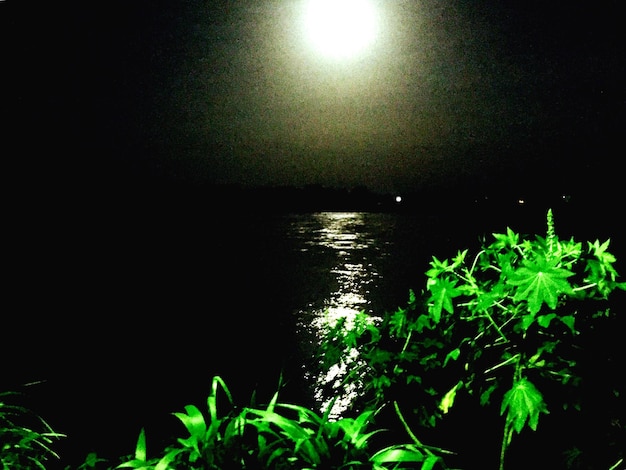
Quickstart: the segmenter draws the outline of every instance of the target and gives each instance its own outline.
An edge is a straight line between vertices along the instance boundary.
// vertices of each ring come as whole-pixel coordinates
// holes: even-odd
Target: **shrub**
[[[541,417],[554,408],[581,409],[581,360],[588,352],[581,344],[582,333],[596,328],[600,322],[615,320],[617,313],[607,299],[616,290],[626,290],[626,284],[618,281],[618,274],[614,268],[615,258],[608,250],[610,240],[581,243],[574,240],[562,240],[556,235],[552,211],[548,210],[546,236],[523,237],[509,228],[506,233],[494,234],[491,243],[482,240],[482,249],[471,258],[465,249],[451,259],[432,258],[424,289],[418,297],[412,290],[406,306],[377,320],[362,312],[349,331],[341,321],[329,329],[321,345],[319,359],[322,374],[333,365],[328,357],[349,364],[345,382],[362,382],[363,395],[353,404],[355,408],[369,409],[400,400],[403,408],[409,407],[418,425],[431,428],[438,426],[462,392],[478,400],[481,406],[496,408],[501,416],[503,428],[498,461],[502,470],[513,438],[527,428],[536,431]],[[623,450],[617,443],[610,457],[616,466],[623,461]],[[619,396],[626,392],[617,380],[611,392]],[[617,423],[624,417],[613,416]],[[358,356],[353,354],[355,348],[361,352]]]

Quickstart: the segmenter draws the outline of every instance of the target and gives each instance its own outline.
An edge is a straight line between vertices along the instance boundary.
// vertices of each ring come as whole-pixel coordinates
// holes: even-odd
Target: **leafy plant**
[[[18,392],[0,392],[0,465],[3,470],[16,470],[25,469],[30,470],[34,468],[45,469],[49,457],[58,458],[57,454],[53,451],[51,446],[54,440],[65,436],[59,433],[54,432],[50,426],[39,416],[26,407],[11,402],[13,398],[19,396]]]
[[[384,430],[378,429],[370,432],[366,429],[374,418],[376,412],[372,410],[361,413],[354,418],[342,418],[336,421],[328,419],[329,408],[323,416],[301,406],[276,403],[274,399],[266,410],[248,409],[249,421],[256,429],[263,442],[273,444],[266,447],[260,455],[266,464],[263,468],[275,468],[271,463],[277,459],[287,457],[288,466],[276,468],[299,468],[352,469],[361,468],[384,469],[407,465],[424,469],[432,469],[437,464],[443,465],[441,454],[447,453],[443,449],[431,448],[414,439],[411,443],[388,446],[372,453],[371,448],[371,439]],[[294,419],[284,416],[290,412],[295,414]]]
[[[265,408],[246,407],[238,411],[234,406],[230,392],[220,377],[214,377],[212,391],[207,400],[208,412],[206,417],[195,405],[187,405],[184,412],[173,413],[184,426],[188,435],[166,448],[161,457],[148,458],[145,431],[141,429],[134,455],[114,468],[119,469],[130,468],[138,470],[195,469],[277,469],[362,469],[421,468],[425,470],[433,469],[437,465],[444,469],[442,455],[447,451],[422,445],[412,434],[412,443],[387,446],[377,450],[372,450],[372,438],[384,430],[368,431],[368,426],[374,421],[375,411],[367,411],[354,418],[344,418],[334,421],[328,419],[328,413],[321,416],[305,407],[278,402],[278,391]],[[218,385],[233,407],[221,418],[217,412]]]
[[[616,316],[607,301],[613,290],[626,290],[626,284],[618,281],[618,274],[614,267],[615,258],[608,250],[610,240],[581,243],[574,240],[562,240],[556,235],[552,211],[547,212],[547,233],[545,237],[525,238],[509,228],[504,234],[494,234],[492,243],[482,242],[482,249],[472,258],[465,249],[449,260],[432,257],[425,287],[419,298],[411,290],[408,305],[376,321],[362,312],[355,323],[356,327],[348,332],[342,322],[329,329],[320,349],[320,364],[324,373],[329,366],[324,357],[350,362],[350,353],[356,346],[361,352],[344,380],[364,383],[364,394],[355,405],[369,409],[392,401],[401,396],[409,396],[413,414],[421,425],[434,427],[454,405],[457,396],[462,390],[477,398],[483,407],[499,401],[498,409],[504,421],[499,460],[501,470],[513,436],[528,428],[536,431],[541,415],[550,413],[546,393],[552,393],[551,399],[564,407],[580,408],[579,396],[571,391],[581,385],[578,363],[582,348],[577,342],[583,330],[594,328],[594,322]],[[562,388],[560,392],[554,392],[555,384]]]
[[[86,455],[84,462],[77,467],[77,470],[94,470],[97,468],[110,468],[113,466],[109,464],[108,459],[100,458],[96,452],[91,452]],[[67,466],[65,470],[70,470],[71,466]],[[141,433],[144,438],[144,445],[145,443],[145,434]]]

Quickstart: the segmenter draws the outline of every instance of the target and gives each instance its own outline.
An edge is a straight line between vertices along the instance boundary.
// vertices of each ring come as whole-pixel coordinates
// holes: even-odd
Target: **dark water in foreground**
[[[64,464],[79,464],[89,450],[112,458],[132,452],[140,428],[145,425],[149,442],[155,447],[183,429],[171,413],[192,402],[204,409],[212,377],[219,374],[226,382],[239,405],[247,404],[253,389],[261,400],[270,400],[282,371],[287,380],[282,400],[312,404],[313,384],[304,378],[308,359],[302,355],[299,332],[313,334],[326,318],[365,310],[375,314],[395,309],[406,301],[409,289],[421,290],[431,256],[450,257],[459,249],[476,246],[479,236],[511,227],[521,233],[543,233],[546,224],[543,210],[513,208],[508,212],[455,212],[434,214],[355,212],[328,212],[281,214],[200,213],[161,217],[135,217],[116,223],[91,224],[64,236],[59,244],[47,243],[23,254],[15,273],[13,294],[17,301],[3,330],[4,387],[43,380],[27,389],[29,403],[58,431],[69,435],[56,447]],[[563,211],[563,230],[575,230],[578,215],[570,209]]]

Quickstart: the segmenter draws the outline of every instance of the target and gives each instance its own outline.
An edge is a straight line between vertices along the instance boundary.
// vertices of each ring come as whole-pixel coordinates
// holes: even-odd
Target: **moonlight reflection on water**
[[[335,263],[329,273],[335,279],[334,290],[323,301],[309,305],[307,309],[301,312],[300,328],[313,338],[314,342],[319,343],[327,329],[335,325],[338,320],[345,319],[347,328],[354,328],[355,316],[362,311],[368,311],[370,304],[369,295],[381,276],[376,267],[376,261],[387,255],[380,240],[372,236],[364,213],[354,212],[326,212],[315,214],[313,227],[304,225],[297,227],[296,231],[308,232],[308,239],[302,251],[315,251],[320,250],[334,254]],[[330,412],[330,418],[338,418],[350,405],[359,392],[360,386],[357,381],[352,380],[347,384],[342,383],[349,367],[353,370],[359,363],[358,351],[354,348],[347,357],[348,363],[336,364],[325,376],[313,377],[311,373],[305,373],[314,383],[314,398],[322,404],[321,412],[326,411],[331,402],[321,395],[323,387],[331,386],[335,391],[336,400]],[[377,318],[372,315],[372,322]]]

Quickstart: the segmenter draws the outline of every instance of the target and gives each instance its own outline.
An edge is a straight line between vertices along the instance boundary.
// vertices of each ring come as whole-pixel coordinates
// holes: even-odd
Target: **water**
[[[299,256],[326,261],[318,264],[308,263],[321,281],[324,291],[298,310],[298,334],[300,342],[309,341],[315,345],[319,344],[327,328],[332,326],[340,319],[345,319],[348,327],[352,326],[356,315],[360,312],[367,312],[373,321],[385,312],[393,309],[409,296],[405,291],[402,299],[394,297],[397,291],[391,284],[402,284],[401,279],[408,276],[412,268],[416,269],[421,258],[412,260],[409,264],[400,264],[399,241],[404,237],[418,239],[419,233],[416,226],[403,226],[401,217],[396,214],[354,212],[321,212],[291,217],[285,233],[294,243]],[[345,372],[345,364],[338,364],[325,375],[317,377],[309,368],[310,364],[303,360],[302,368],[316,403],[320,405],[320,411],[325,411],[328,404],[324,400],[320,390],[322,385],[329,383],[334,385],[336,401],[330,417],[339,417],[348,407],[353,398],[358,392],[354,384],[346,385],[341,383]],[[411,233],[403,232],[408,229]]]
[[[57,448],[67,464],[79,462],[89,450],[112,458],[131,453],[140,428],[144,426],[154,450],[183,430],[171,413],[192,402],[203,408],[213,375],[222,376],[239,405],[246,405],[255,390],[260,401],[271,399],[282,373],[286,381],[282,399],[315,405],[316,383],[336,378],[311,376],[310,359],[303,352],[303,341],[314,341],[329,322],[366,310],[373,318],[405,304],[410,289],[421,290],[432,255],[442,258],[453,256],[458,249],[477,245],[480,235],[503,230],[509,225],[525,233],[543,229],[544,215],[542,211],[530,216],[531,226],[512,211],[505,217],[486,214],[481,220],[468,213],[415,214],[411,213],[333,212],[280,214],[202,213],[162,217],[133,216],[124,223],[105,221],[84,227],[44,256],[43,248],[20,260],[20,265],[45,267],[36,276],[46,279],[45,288],[29,286],[14,294],[22,300],[5,331],[27,331],[26,340],[14,345],[3,342],[3,355],[11,354],[3,385],[40,381],[44,383],[28,389],[34,407],[58,431],[69,435]],[[347,401],[339,402],[338,414],[349,401],[350,390],[345,390]]]

